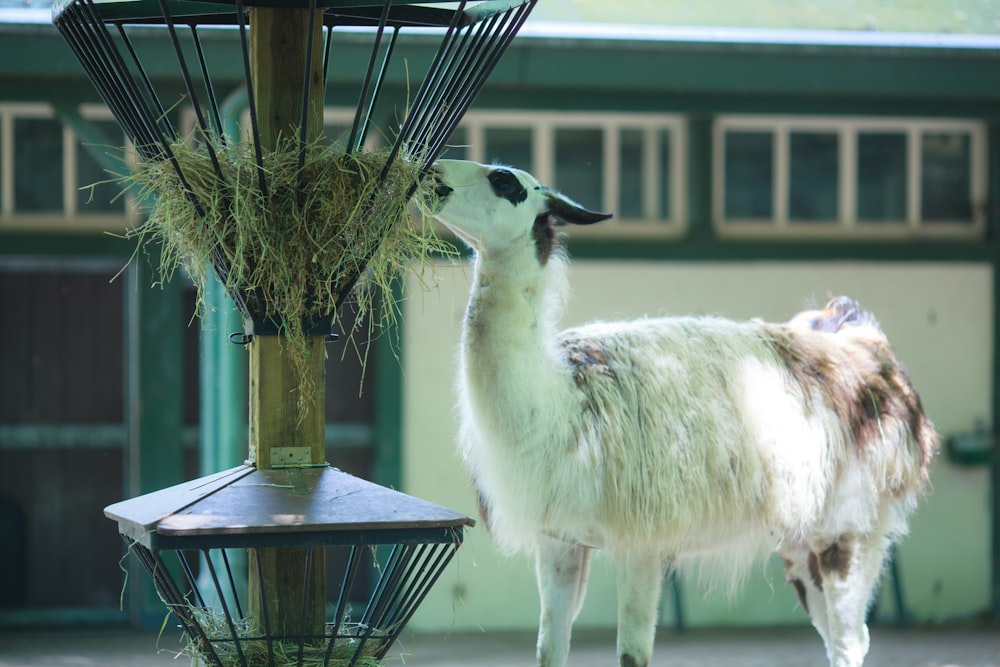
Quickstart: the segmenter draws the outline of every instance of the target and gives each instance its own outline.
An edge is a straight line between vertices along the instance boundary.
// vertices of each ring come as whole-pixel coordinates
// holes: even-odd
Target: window
[[[0,229],[71,229],[120,230],[126,226],[132,209],[129,198],[121,195],[124,186],[113,181],[128,170],[127,143],[124,134],[105,107],[85,105],[71,111],[65,120],[46,104],[0,104]]]
[[[774,150],[772,133],[755,131],[734,131],[727,134],[725,159],[726,179],[726,217],[736,219],[769,219],[773,216]]]
[[[573,231],[580,234],[613,235],[679,235],[685,229],[684,192],[684,125],[680,117],[666,115],[504,111],[484,112],[470,111],[450,139],[442,157],[511,165],[529,171],[542,182],[559,190],[590,209],[615,212],[615,218],[605,223]]]
[[[861,118],[725,117],[718,118],[715,128],[714,216],[720,236],[777,235],[793,236],[883,236],[889,238],[928,235],[980,238],[986,225],[981,210],[986,197],[985,127],[975,121]]]

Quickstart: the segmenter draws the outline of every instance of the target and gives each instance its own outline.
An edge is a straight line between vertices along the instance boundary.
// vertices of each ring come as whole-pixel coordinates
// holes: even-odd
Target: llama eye
[[[524,201],[527,197],[527,191],[516,177],[511,171],[504,169],[495,169],[489,173],[488,180],[494,193],[496,196],[507,200],[516,205]]]

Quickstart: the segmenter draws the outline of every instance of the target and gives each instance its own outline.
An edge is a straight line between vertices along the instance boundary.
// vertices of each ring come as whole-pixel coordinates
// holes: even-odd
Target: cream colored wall
[[[666,263],[575,261],[572,266],[573,295],[564,318],[566,326],[592,319],[666,314],[711,313],[739,319],[757,317],[782,321],[802,306],[824,302],[828,293],[852,295],[876,313],[923,397],[928,412],[944,436],[972,429],[977,420],[990,423],[993,322],[992,274],[988,266],[967,264],[769,263]],[[411,289],[405,306],[403,490],[475,516],[475,501],[455,451],[454,383],[457,343],[472,268],[467,266],[439,268],[437,289],[427,292]],[[966,618],[989,605],[989,487],[986,469],[960,469],[941,456],[932,473],[933,491],[917,514],[899,553],[907,607],[919,621]],[[467,532],[466,543],[410,624],[414,630],[528,629],[536,626],[538,609],[532,563],[524,556],[509,558],[499,555],[480,526]],[[806,622],[793,593],[783,582],[780,563],[774,557],[751,572],[742,592],[731,598],[721,592],[704,596],[692,576],[684,579],[684,609],[689,625],[762,625]],[[614,626],[616,609],[613,576],[607,560],[597,559],[578,627]],[[663,624],[672,623],[670,600],[665,597]],[[891,613],[889,600],[881,608]]]

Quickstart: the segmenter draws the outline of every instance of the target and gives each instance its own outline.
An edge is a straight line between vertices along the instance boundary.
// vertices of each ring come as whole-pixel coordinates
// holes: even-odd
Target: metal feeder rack
[[[213,68],[232,68],[232,53],[222,62],[210,62],[205,35],[215,28],[226,27],[238,31],[245,84],[249,99],[249,139],[255,148],[260,192],[270,189],[261,148],[269,143],[261,127],[270,120],[257,101],[260,84],[252,77],[251,10],[306,11],[303,71],[282,72],[277,78],[301,83],[298,123],[300,168],[310,139],[308,107],[317,101],[310,97],[323,94],[338,38],[353,43],[359,38],[358,28],[370,28],[370,52],[360,88],[356,91],[356,109],[346,141],[346,152],[361,151],[373,128],[372,119],[400,114],[396,107],[382,108],[383,94],[391,63],[398,61],[397,44],[402,33],[440,35],[439,45],[419,88],[394,133],[384,170],[397,158],[419,161],[423,172],[431,166],[538,0],[448,0],[431,4],[408,0],[235,0],[218,3],[200,0],[64,0],[53,5],[53,22],[66,40],[144,162],[170,161],[190,194],[186,173],[170,147],[181,135],[168,113],[181,101],[193,107],[196,119],[196,137],[220,179],[224,174],[215,149],[232,141],[225,132],[222,107],[212,77]],[[185,87],[181,96],[171,87],[158,86],[138,46],[143,31],[154,25],[167,29]],[[247,332],[271,333],[276,323],[262,308],[263,298],[240,288],[230,294],[248,322]],[[362,274],[367,262],[362,261],[356,274],[344,277],[339,289],[338,309]],[[213,267],[225,285],[228,268],[220,256]],[[316,324],[325,325],[332,313],[317,313]],[[322,44],[316,43],[316,24],[321,22]],[[378,251],[371,247],[368,260]]]
[[[213,666],[368,665],[384,656],[462,542],[464,528],[475,524],[464,515],[350,476],[325,463],[322,410],[302,411],[288,397],[294,393],[289,361],[282,348],[283,322],[267,311],[260,287],[232,285],[224,256],[217,252],[209,262],[246,320],[246,332],[237,335],[250,353],[250,464],[111,505],[105,509],[184,632],[196,659]],[[53,20],[132,143],[141,161],[172,166],[200,222],[206,219],[174,149],[181,137],[176,118],[179,105],[191,107],[195,117],[194,135],[184,140],[222,180],[219,152],[236,140],[226,130],[219,83],[212,71],[233,71],[238,56],[249,107],[249,124],[239,129],[255,153],[256,185],[263,194],[272,187],[263,156],[294,134],[299,157],[298,196],[303,195],[306,149],[323,135],[321,120],[331,66],[343,44],[352,49],[368,39],[367,56],[344,149],[347,153],[363,151],[377,119],[396,118],[399,126],[380,134],[391,137],[380,184],[396,159],[418,164],[420,175],[426,174],[537,0],[448,0],[430,3],[406,0],[66,0],[53,6]],[[404,31],[440,40],[416,93],[403,109],[385,93],[391,64],[408,43],[426,50],[428,40],[399,40]],[[312,313],[302,321],[311,352],[308,359],[317,387],[323,387],[323,343],[330,335],[331,322],[379,247],[362,247],[355,273],[338,277],[334,310]],[[156,29],[165,30],[178,64],[183,91],[162,76],[163,62],[144,62],[145,39]],[[231,47],[220,56],[220,43]]]
[[[152,579],[160,598],[185,631],[192,649],[206,663],[217,667],[302,664],[308,652],[311,664],[342,666],[384,657],[421,601],[460,547],[464,528],[474,523],[461,514],[360,479],[330,467],[261,470],[245,465],[109,506],[104,513],[116,521],[129,549]],[[227,551],[291,547],[305,548],[307,570],[316,564],[312,559],[334,556],[337,584],[332,596],[324,596],[322,634],[311,633],[300,624],[291,627],[266,612],[271,606],[264,587],[244,593]],[[308,571],[293,603],[305,609],[313,598]],[[247,619],[248,598],[260,597],[261,618]]]

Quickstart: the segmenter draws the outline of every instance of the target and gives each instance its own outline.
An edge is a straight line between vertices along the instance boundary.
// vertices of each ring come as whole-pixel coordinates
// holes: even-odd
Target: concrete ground
[[[824,667],[826,663],[820,639],[808,628],[784,629],[692,630],[679,634],[664,630],[659,632],[653,667]],[[28,632],[0,634],[0,667],[187,667],[190,661],[167,650],[179,647],[176,633],[157,640],[155,633],[91,632],[32,633]],[[865,667],[1000,667],[1000,627],[934,628],[905,629],[875,628],[872,633],[872,647]],[[458,633],[447,635],[405,635],[399,651],[385,664],[415,667],[531,667],[534,663],[533,636],[527,633]],[[569,663],[574,667],[612,667],[616,664],[613,632],[577,630]]]

